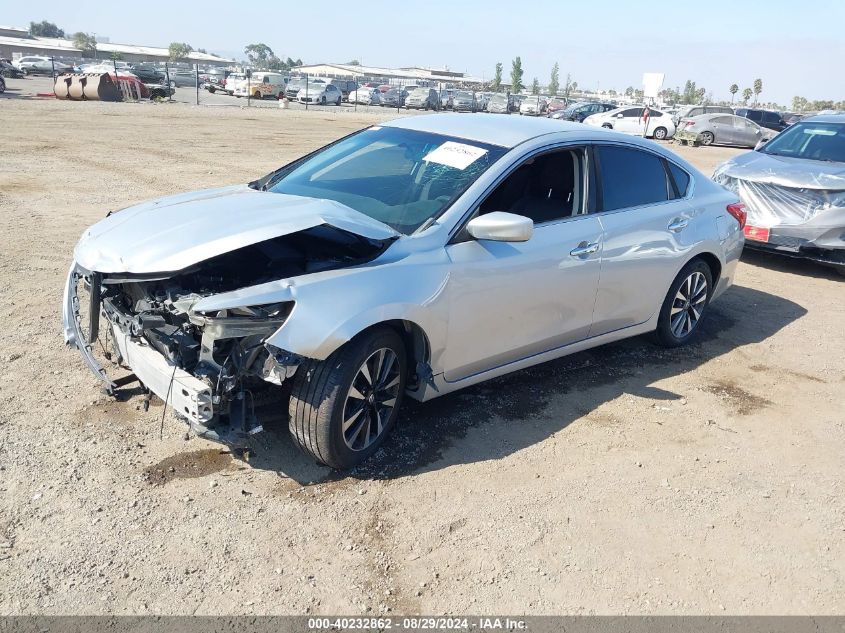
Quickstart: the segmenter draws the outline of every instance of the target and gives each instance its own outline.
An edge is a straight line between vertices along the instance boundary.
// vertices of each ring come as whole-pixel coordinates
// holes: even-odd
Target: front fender
[[[448,300],[445,292],[449,279],[449,271],[446,261],[433,264],[386,265],[377,267],[350,269],[312,279],[306,277],[294,281],[291,289],[295,304],[294,309],[282,327],[266,341],[270,344],[302,356],[322,360],[359,333],[372,325],[391,320],[403,320],[415,323],[425,332],[431,346],[431,362],[435,367],[445,345],[448,319]]]

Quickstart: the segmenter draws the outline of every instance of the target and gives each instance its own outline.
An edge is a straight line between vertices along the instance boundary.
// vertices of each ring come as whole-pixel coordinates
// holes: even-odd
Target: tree
[[[762,80],[758,78],[754,80],[753,84],[754,102],[755,106],[756,106],[760,93],[762,92],[763,86]]]
[[[796,111],[801,112],[807,108],[808,102],[806,98],[798,96],[794,96],[792,102],[792,109]]]
[[[522,82],[523,76],[523,72],[521,59],[518,55],[512,62],[511,79],[511,89],[513,93],[520,93],[525,87]]]
[[[570,93],[573,89],[573,83],[571,80],[571,74],[567,73],[564,86],[564,97],[568,100]]]
[[[495,71],[493,81],[491,85],[492,91],[497,92],[501,89],[502,79],[503,65],[501,62],[497,62],[495,67]]]
[[[573,92],[577,91],[578,87],[578,83],[579,82],[575,81],[573,83],[572,81],[570,88],[572,92]]]
[[[206,49],[202,48],[198,48],[197,50],[196,48],[196,52],[206,54],[208,54],[208,52]]]
[[[540,85],[538,79],[535,77],[532,82],[531,89],[531,94],[534,95],[539,95],[540,91]]]
[[[628,97],[632,97],[634,93],[634,89],[632,86],[628,86],[630,87],[627,87],[624,94]]]
[[[113,51],[110,55],[110,58],[114,61],[119,61],[123,59],[123,56],[121,52],[117,51]]]
[[[549,94],[552,96],[557,96],[559,89],[559,65],[556,61],[552,68],[551,72],[550,81],[548,87]]]
[[[739,89],[737,84],[734,83],[729,87],[729,91],[731,95],[731,104],[733,104],[735,96]]]
[[[30,22],[29,32],[31,36],[38,37],[64,38],[66,35],[63,29],[59,28],[56,24],[49,22],[45,20],[39,23],[34,22]]]
[[[346,63],[346,65],[357,66],[361,66],[361,64],[359,60],[358,59],[354,59]]]
[[[751,88],[745,88],[742,93],[743,97],[743,102],[747,104],[748,101],[751,97],[753,93]]]
[[[170,60],[175,62],[176,61],[185,60],[194,49],[187,43],[172,42],[168,48]]]
[[[271,57],[275,57],[273,50],[267,45],[263,43],[257,43],[255,44],[250,44],[244,48],[244,52],[247,56],[249,60],[253,65],[257,65],[262,67],[266,67]]]
[[[97,45],[96,38],[92,35],[82,32],[77,32],[72,35],[73,47],[80,50],[83,54],[83,56],[90,53],[91,54],[95,53],[97,49]]]

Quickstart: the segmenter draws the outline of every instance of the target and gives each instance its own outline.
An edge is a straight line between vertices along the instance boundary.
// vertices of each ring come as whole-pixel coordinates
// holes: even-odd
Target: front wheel
[[[673,281],[661,307],[657,327],[654,334],[657,342],[664,347],[677,347],[688,343],[698,330],[712,294],[713,279],[710,268],[703,260],[695,259],[687,264]]]
[[[668,134],[668,130],[663,127],[658,127],[653,131],[653,136],[655,140],[665,140]]]
[[[612,125],[608,123],[604,123],[601,127],[607,129],[613,129],[613,127]]]
[[[321,463],[336,469],[348,469],[370,457],[379,447],[395,424],[406,382],[406,354],[402,340],[395,331],[385,328],[372,330],[352,340],[323,361],[307,361],[300,366],[294,378],[289,406],[289,430],[300,449]]]

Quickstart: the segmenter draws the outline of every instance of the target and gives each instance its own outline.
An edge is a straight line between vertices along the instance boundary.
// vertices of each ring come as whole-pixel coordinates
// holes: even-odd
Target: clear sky
[[[112,42],[166,46],[176,40],[223,55],[243,57],[243,46],[264,41],[279,57],[301,58],[305,63],[360,61],[367,65],[445,67],[491,78],[496,62],[503,61],[507,77],[513,57],[521,56],[527,85],[535,76],[545,85],[554,62],[559,61],[562,81],[568,71],[581,87],[625,89],[629,85],[640,87],[642,72],[665,72],[665,87],[682,87],[687,78],[706,88],[715,99],[729,99],[728,86],[737,82],[741,91],[759,77],[764,81],[763,101],[773,100],[788,106],[795,94],[811,99],[845,99],[845,0],[701,0],[694,2],[655,0],[507,0],[350,0],[244,1],[204,0],[123,2],[46,0],[34,4],[4,0],[0,21],[13,27],[45,19],[56,23],[67,32],[86,31],[110,37]]]

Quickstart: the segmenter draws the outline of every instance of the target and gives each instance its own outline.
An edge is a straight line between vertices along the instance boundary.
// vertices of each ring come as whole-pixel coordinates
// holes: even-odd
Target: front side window
[[[273,192],[335,201],[388,225],[401,233],[409,234],[438,217],[483,173],[507,152],[506,148],[425,132],[388,127],[373,127],[346,138],[301,161],[296,162],[252,184]]]
[[[573,216],[583,212],[584,167],[586,162],[583,148],[572,149],[568,148],[539,155],[528,159],[499,184],[481,204],[478,211],[479,215],[496,211],[505,211],[531,218],[537,225]]]
[[[663,202],[669,199],[669,185],[661,157],[635,148],[607,145],[601,145],[596,148],[599,160],[602,194],[602,210],[607,211]]]

